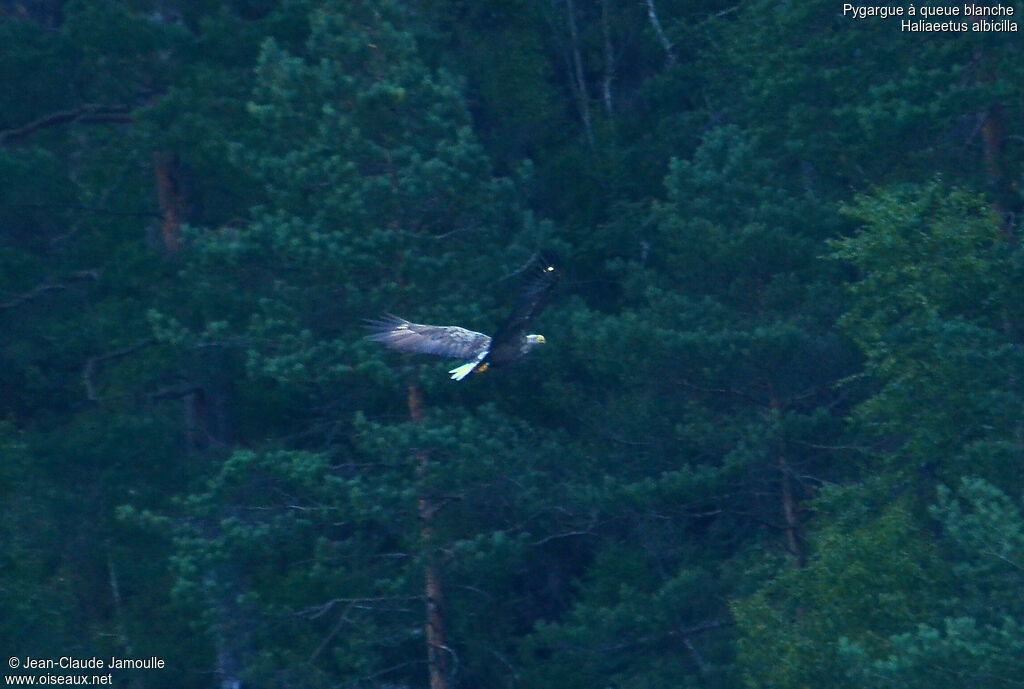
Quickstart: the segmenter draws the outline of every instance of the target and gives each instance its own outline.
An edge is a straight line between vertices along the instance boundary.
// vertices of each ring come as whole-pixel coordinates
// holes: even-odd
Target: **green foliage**
[[[509,637],[533,621],[523,613],[543,606],[543,595],[523,581],[532,551],[574,524],[569,507],[581,499],[569,484],[560,490],[560,512],[545,506],[568,459],[556,437],[543,437],[489,406],[454,423],[434,413],[422,424],[384,425],[357,416],[354,425],[355,452],[330,462],[325,454],[293,451],[235,451],[205,488],[180,505],[188,519],[174,529],[177,548],[178,594],[203,614],[201,629],[216,630],[244,664],[244,676],[262,683],[300,682],[319,686],[341,676],[359,682],[375,676],[394,681],[419,681],[422,670],[400,659],[418,656],[421,645],[421,591],[424,562],[437,560],[445,575],[453,650],[469,675],[491,683],[502,683],[501,658],[510,654]],[[429,499],[438,510],[429,544],[420,538],[422,498]],[[527,454],[520,445],[526,436],[534,439]]]
[[[949,35],[950,40],[936,41],[930,32],[901,32],[900,18],[854,20],[825,0],[783,4],[767,0],[743,5],[735,21],[716,23],[712,28],[723,47],[711,56],[708,67],[721,75],[710,88],[718,108],[729,109],[739,123],[752,129],[777,153],[780,166],[802,177],[808,187],[825,196],[844,195],[850,186],[897,184],[944,172],[982,188],[998,180],[987,179],[982,146],[968,145],[970,122],[1007,97],[1020,77],[1020,46],[1009,33],[968,31]],[[1020,175],[1019,158],[1014,152],[1010,179]],[[1018,102],[1013,118],[1022,116]]]
[[[842,433],[825,408],[836,403],[833,386],[855,362],[846,344],[829,332],[842,295],[828,283],[833,270],[816,259],[831,220],[818,202],[760,182],[775,168],[754,143],[731,126],[709,133],[691,161],[673,161],[666,179],[667,201],[652,203],[639,238],[634,227],[620,228],[644,248],[639,261],[616,261],[608,266],[621,280],[620,310],[575,309],[567,320],[572,336],[556,355],[569,377],[554,376],[548,387],[567,403],[557,416],[577,419],[592,451],[610,459],[602,469],[600,510],[615,526],[606,528],[608,542],[578,586],[579,596],[569,615],[540,627],[524,648],[533,669],[529,682],[545,686],[591,686],[609,681],[640,686],[732,686],[737,681],[729,598],[757,587],[757,575],[774,574],[787,549],[794,560],[803,559],[801,502],[815,492],[819,476],[840,476],[822,439]]]
[[[294,55],[272,39],[264,43],[258,60],[253,97],[245,104],[249,131],[260,132],[260,140],[230,146],[232,160],[256,179],[267,200],[242,227],[194,232],[194,259],[186,268],[192,284],[201,285],[193,310],[175,318],[195,331],[192,340],[225,342],[229,335],[244,337],[250,374],[290,381],[335,382],[367,357],[357,327],[362,319],[390,310],[420,319],[477,317],[476,303],[459,298],[468,280],[484,286],[481,276],[510,261],[495,255],[499,233],[517,230],[517,212],[504,184],[489,177],[488,163],[468,128],[469,120],[453,77],[430,70],[416,60],[413,39],[390,23],[399,17],[355,8],[312,13],[308,42]],[[413,307],[432,303],[437,312],[412,313]],[[512,251],[513,260],[526,260],[528,252]]]
[[[1005,453],[995,448],[1019,435],[1019,411],[1023,401],[1015,383],[1024,365],[1011,323],[1019,322],[1020,305],[1013,286],[1016,280],[1013,253],[1000,235],[998,223],[982,200],[967,191],[949,190],[937,182],[925,186],[881,193],[873,197],[861,197],[846,212],[866,224],[859,233],[834,243],[834,257],[850,262],[860,273],[852,288],[853,302],[841,324],[867,355],[867,371],[880,389],[860,407],[857,418],[890,443],[897,440],[902,447],[896,454],[905,472],[925,469],[951,480],[966,473],[1006,479]]]
[[[1021,211],[1021,44],[1009,33],[901,34],[895,21],[850,20],[828,2],[424,2],[309,0],[7,2],[0,11],[4,89],[0,114],[0,633],[17,656],[162,656],[170,671],[115,679],[138,686],[426,686],[425,573],[441,582],[450,687],[1015,686],[1022,653],[1021,399],[1024,261],[1017,235]],[[557,297],[535,325],[550,343],[520,365],[451,383],[445,362],[399,355],[364,339],[363,321],[385,313],[493,332],[510,306],[531,256],[545,249],[563,258]]]
[[[1024,522],[1020,505],[990,483],[977,478],[963,478],[955,494],[944,486],[940,487],[937,504],[930,510],[942,526],[950,547],[951,570],[957,585],[938,601],[942,617],[931,615],[913,630],[889,637],[889,654],[872,660],[862,645],[845,641],[841,650],[860,686],[926,687],[955,687],[977,685],[1008,687],[1018,684],[1024,640],[1024,609],[1019,596],[1024,558]]]
[[[727,622],[716,601],[729,583],[698,567],[683,569],[666,578],[643,553],[624,547],[612,547],[600,553],[579,585],[578,602],[566,617],[554,623],[541,623],[521,651],[527,664],[536,668],[527,676],[531,685],[547,687],[584,687],[607,683],[644,687],[663,686],[671,677],[681,686],[729,686]],[[702,596],[692,595],[698,589]]]
[[[779,573],[754,596],[736,603],[733,611],[742,635],[739,645],[739,660],[747,686],[800,687],[821,684],[837,687],[856,686],[847,675],[848,663],[842,652],[851,643],[858,643],[867,657],[883,657],[891,650],[885,639],[911,621],[930,612],[936,584],[946,579],[933,545],[903,505],[890,506],[874,517],[852,525],[841,519],[836,527],[825,527],[814,539],[814,552],[807,567]]]

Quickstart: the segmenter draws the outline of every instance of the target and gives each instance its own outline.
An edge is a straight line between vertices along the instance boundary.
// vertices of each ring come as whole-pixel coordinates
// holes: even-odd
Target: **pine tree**
[[[590,669],[571,681],[583,686],[608,676],[653,685],[684,681],[693,685],[730,686],[732,620],[726,601],[784,563],[801,567],[806,560],[805,503],[823,482],[838,479],[829,445],[839,431],[834,409],[843,405],[834,384],[855,369],[856,356],[831,330],[843,296],[829,286],[835,271],[816,259],[835,222],[817,201],[762,182],[772,178],[772,164],[740,130],[731,127],[711,132],[691,160],[675,160],[666,178],[667,200],[652,204],[645,221],[623,225],[644,243],[639,259],[612,263],[623,287],[618,313],[576,308],[570,319],[572,344],[557,361],[570,375],[551,384],[568,403],[562,414],[577,420],[588,448],[603,458],[599,520],[616,526],[600,531],[602,554],[581,583],[581,596],[570,617],[539,629],[529,647],[537,662],[535,683],[563,687],[579,665]]]
[[[931,512],[943,528],[944,541],[950,551],[949,561],[956,583],[946,595],[936,596],[943,616],[933,615],[913,628],[890,637],[886,654],[874,660],[862,645],[847,642],[841,644],[841,650],[859,686],[950,687],[977,685],[1011,687],[1018,682],[1024,639],[1024,613],[1017,593],[1021,584],[1021,563],[1024,556],[1024,523],[1020,506],[999,489],[982,479],[964,478],[954,491],[940,485],[937,502]]]
[[[309,39],[297,48],[267,40],[258,59],[249,126],[264,136],[232,151],[235,162],[256,177],[267,196],[243,225],[192,229],[182,250],[183,276],[193,296],[152,316],[158,337],[188,357],[213,347],[245,367],[249,391],[232,396],[233,411],[251,425],[235,427],[235,442],[254,448],[232,451],[207,484],[181,505],[182,522],[175,529],[180,594],[200,612],[222,676],[271,684],[387,681],[425,683],[428,674],[438,687],[458,676],[495,684],[511,645],[506,631],[530,623],[503,591],[502,561],[514,572],[531,540],[542,540],[567,519],[537,523],[539,486],[549,480],[530,463],[551,467],[566,453],[550,432],[529,429],[514,415],[524,397],[509,389],[500,408],[473,409],[484,396],[502,391],[502,378],[461,389],[446,378],[441,365],[413,366],[363,340],[362,320],[390,310],[424,322],[496,323],[505,307],[496,290],[509,291],[546,231],[520,213],[506,182],[492,177],[487,159],[472,134],[455,78],[424,66],[397,6],[340,5],[310,12]],[[425,571],[432,626],[424,643]],[[413,419],[407,422],[406,391],[416,390]],[[439,617],[447,631],[443,648],[436,621]]]
[[[170,599],[169,538],[117,517],[122,505],[163,511],[194,475],[197,457],[188,451],[202,434],[193,421],[200,406],[195,386],[182,381],[174,353],[156,342],[146,311],[162,301],[175,301],[177,267],[173,254],[181,226],[208,213],[226,215],[228,206],[195,196],[197,171],[208,175],[207,161],[179,155],[149,126],[164,100],[174,101],[174,84],[186,81],[185,73],[229,71],[232,65],[201,48],[223,23],[253,28],[228,10],[209,2],[210,15],[190,14],[191,30],[168,13],[146,12],[115,2],[48,3],[55,11],[44,19],[1,11],[0,30],[4,37],[3,69],[12,88],[3,94],[0,152],[2,247],[0,251],[0,329],[4,330],[0,379],[3,411],[16,449],[5,455],[5,490],[12,491],[0,517],[13,549],[2,582],[5,638],[27,655],[125,656],[163,654],[175,674],[146,676],[148,686],[192,686],[206,681],[188,664],[204,655],[203,639],[186,635],[188,611]],[[227,54],[253,37],[241,31]]]
[[[1021,486],[1014,458],[1019,448],[1019,378],[1022,362],[1015,345],[1020,312],[1014,294],[1016,249],[1001,238],[1000,222],[982,197],[935,182],[922,187],[905,187],[859,198],[846,212],[865,224],[858,233],[833,243],[835,257],[852,263],[858,270],[849,309],[840,322],[865,353],[868,394],[851,416],[860,439],[863,482],[830,492],[815,504],[824,526],[814,539],[811,567],[769,582],[759,594],[735,606],[743,635],[740,660],[752,685],[800,686],[822,676],[835,686],[877,686],[881,678],[892,684],[934,681],[943,686],[1006,681],[1007,663],[1020,641],[1016,612],[1002,604],[1005,584],[988,578],[978,519],[987,519],[1011,562],[1017,513],[1003,490],[1018,496]],[[964,512],[942,483],[963,483],[962,499],[977,516]],[[973,611],[1003,609],[1008,615],[995,619]]]

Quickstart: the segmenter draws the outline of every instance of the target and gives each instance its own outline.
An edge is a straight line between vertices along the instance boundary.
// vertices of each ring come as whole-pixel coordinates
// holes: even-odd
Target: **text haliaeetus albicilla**
[[[437,326],[414,323],[391,315],[367,323],[374,332],[367,337],[390,348],[404,352],[428,354],[457,359],[471,360],[449,371],[453,380],[461,380],[474,371],[481,372],[492,366],[500,366],[517,361],[537,345],[545,343],[545,338],[538,334],[527,334],[528,323],[540,312],[559,277],[554,266],[545,265],[523,293],[516,307],[493,337],[457,326]]]

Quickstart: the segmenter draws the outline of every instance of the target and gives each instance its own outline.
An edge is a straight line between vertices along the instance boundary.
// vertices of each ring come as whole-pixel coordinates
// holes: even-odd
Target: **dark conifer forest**
[[[95,676],[129,689],[1015,689],[1024,683],[1024,47],[1022,3],[944,3],[960,17],[880,16],[823,0],[0,0],[0,645],[7,678]],[[395,352],[367,338],[366,321],[392,315],[495,334],[540,266],[551,264],[560,278],[528,328],[546,339],[518,362],[452,381],[447,371],[467,360]],[[61,659],[101,659],[104,669],[69,669]],[[966,22],[936,30],[907,22]]]

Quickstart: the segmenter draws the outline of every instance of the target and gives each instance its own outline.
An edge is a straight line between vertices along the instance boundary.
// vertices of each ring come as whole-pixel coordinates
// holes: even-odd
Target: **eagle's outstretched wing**
[[[456,359],[475,358],[488,351],[491,341],[490,337],[482,333],[455,326],[436,326],[413,323],[394,316],[389,315],[382,319],[367,321],[367,325],[373,332],[367,338],[381,343],[390,348],[404,352],[428,354]]]
[[[549,261],[542,261],[535,270],[535,274],[524,289],[515,308],[493,337],[488,359],[498,363],[514,360],[522,356],[522,343],[531,320],[542,310],[559,279],[559,272]]]

